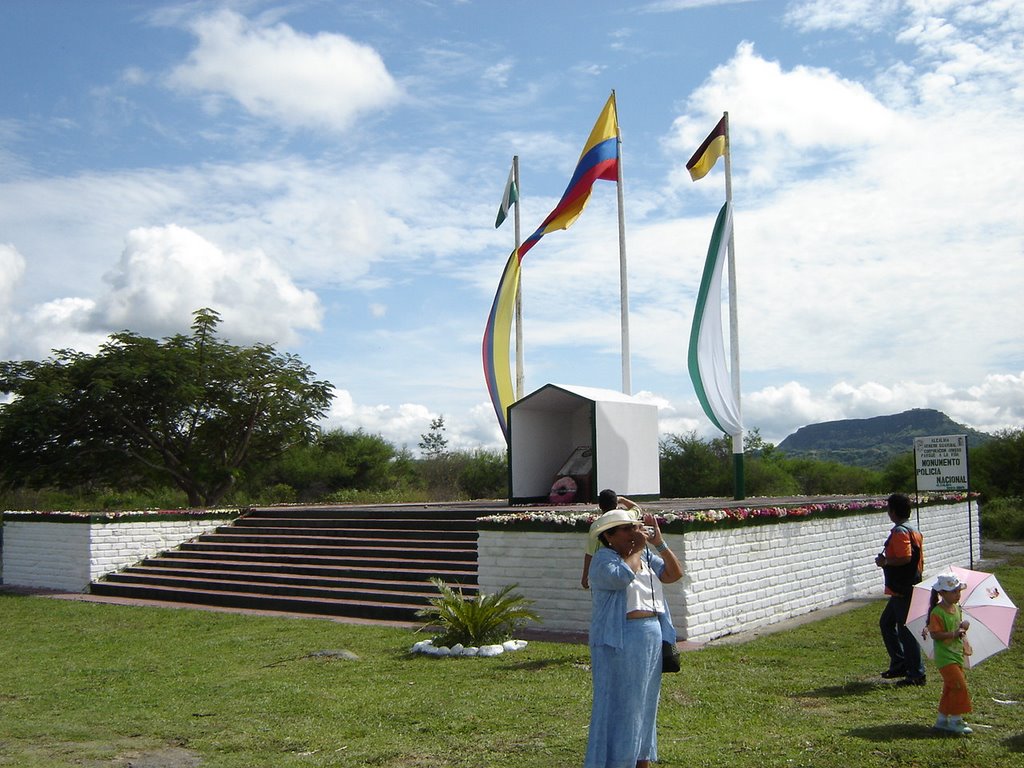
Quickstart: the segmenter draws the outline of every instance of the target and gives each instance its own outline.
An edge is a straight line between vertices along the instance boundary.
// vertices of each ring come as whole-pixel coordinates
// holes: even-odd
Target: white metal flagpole
[[[516,332],[516,400],[522,399],[524,395],[523,333],[522,326],[522,275],[520,270],[517,288],[515,308]],[[520,235],[520,205],[521,191],[519,175],[519,159],[517,154],[513,159],[513,177],[517,192],[514,214],[514,227],[515,247],[517,254],[521,244]]]
[[[612,94],[615,111],[617,161],[617,195],[619,239],[620,285],[621,345],[622,367],[622,390],[624,394],[631,395],[631,387],[628,300],[627,271],[625,236],[622,148],[621,133],[619,127],[617,112],[617,102],[614,89]]]
[[[731,370],[731,383],[738,414],[742,417],[738,329],[738,315],[734,235],[735,227],[731,227],[729,236],[728,249],[729,316],[730,322]],[[743,462],[743,434],[741,430],[740,434],[732,436],[732,446],[736,468],[736,499],[745,498]],[[724,112],[725,130],[725,182],[727,203],[732,206],[731,153],[728,112]]]

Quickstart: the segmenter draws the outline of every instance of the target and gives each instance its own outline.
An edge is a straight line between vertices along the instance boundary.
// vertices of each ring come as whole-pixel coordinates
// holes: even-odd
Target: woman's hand
[[[647,542],[656,547],[660,546],[663,540],[662,535],[656,517],[650,513],[643,515],[643,522],[644,526],[643,531]]]

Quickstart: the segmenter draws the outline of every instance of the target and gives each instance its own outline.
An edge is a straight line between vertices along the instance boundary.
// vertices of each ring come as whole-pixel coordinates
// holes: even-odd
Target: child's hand
[[[965,632],[969,629],[970,625],[970,621],[965,619],[961,621],[959,627]]]

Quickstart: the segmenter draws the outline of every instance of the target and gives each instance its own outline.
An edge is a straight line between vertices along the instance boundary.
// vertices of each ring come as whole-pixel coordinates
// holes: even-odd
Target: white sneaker
[[[938,730],[942,730],[944,731],[949,730],[949,716],[941,713],[937,716],[937,719],[932,729]]]
[[[965,735],[973,733],[973,730],[966,724],[961,716],[951,716],[949,719],[949,723],[948,730],[953,733]]]

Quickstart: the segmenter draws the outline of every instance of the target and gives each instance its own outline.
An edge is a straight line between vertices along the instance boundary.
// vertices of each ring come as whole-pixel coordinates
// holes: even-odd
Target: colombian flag
[[[568,229],[581,214],[589,199],[594,182],[600,179],[615,182],[619,181],[617,109],[613,92],[602,111],[583,149],[572,177],[559,202],[534,233],[521,244],[519,251],[519,260],[543,237],[551,231]]]
[[[619,181],[618,127],[614,91],[606,103],[583,149],[572,177],[559,202],[534,233],[510,254],[489,313],[482,344],[482,358],[484,373],[491,401],[505,438],[509,440],[508,408],[514,401],[514,391],[509,363],[511,327],[519,281],[522,258],[543,236],[552,231],[568,229],[581,214],[589,199],[594,182],[598,180]]]

